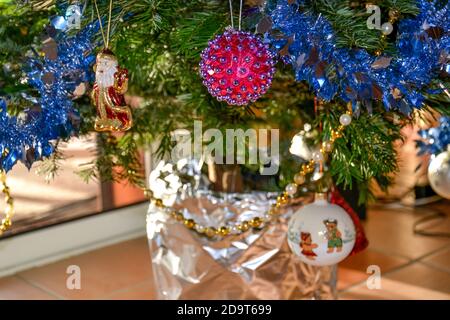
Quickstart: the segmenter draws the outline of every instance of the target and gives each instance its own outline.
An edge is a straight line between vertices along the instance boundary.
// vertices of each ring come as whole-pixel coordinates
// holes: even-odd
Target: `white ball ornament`
[[[297,190],[297,185],[293,183],[291,183],[286,186],[285,191],[286,191],[288,195],[292,196],[296,194]]]
[[[393,25],[390,22],[386,22],[381,25],[381,30],[384,35],[388,35],[392,33],[393,29]]]
[[[343,114],[341,115],[339,120],[341,125],[346,126],[350,125],[351,121],[352,123],[352,119],[351,115],[347,114]]]
[[[304,131],[308,132],[312,130],[312,128],[311,124],[307,123],[305,123],[304,126]]]
[[[428,178],[431,186],[434,191],[439,195],[445,198],[450,199],[450,151],[445,151],[447,152],[443,152],[437,156],[430,162],[428,170]]]
[[[316,151],[314,151],[312,155],[312,159],[317,162],[320,162],[324,160],[324,156],[323,153],[318,150]]]
[[[355,227],[352,220],[347,212],[339,206],[328,202],[323,194],[316,194],[316,198],[314,202],[303,207],[296,212],[289,221],[288,228],[288,243],[292,251],[299,257],[301,261],[307,264],[317,266],[325,266],[337,264],[348,256],[351,252],[355,244],[356,234]]]

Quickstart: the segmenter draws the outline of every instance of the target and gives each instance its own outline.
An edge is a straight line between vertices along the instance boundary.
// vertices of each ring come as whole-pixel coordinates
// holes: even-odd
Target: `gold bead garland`
[[[6,208],[5,209],[5,217],[2,219],[0,227],[0,236],[7,230],[11,227],[12,223],[12,217],[14,214],[14,201],[10,194],[10,190],[6,183],[6,173],[2,170],[0,170],[0,176],[2,191],[5,197]]]
[[[155,199],[150,196],[150,197],[155,205],[156,206],[168,212],[172,218],[181,223],[187,228],[196,232],[201,235],[205,236],[209,238],[220,237],[225,237],[232,234],[234,235],[242,233],[247,231],[250,229],[261,229],[269,220],[261,217],[255,217],[250,220],[245,220],[236,224],[232,227],[223,225],[216,228],[214,227],[205,227],[198,224],[192,219],[186,218],[182,212],[172,209],[164,205],[162,199]],[[152,194],[149,189],[144,190],[147,195]]]
[[[262,217],[257,216],[250,220],[246,220],[236,223],[234,226],[224,225],[217,227],[206,227],[199,224],[192,219],[186,218],[182,212],[173,209],[169,207],[165,206],[162,199],[153,198],[149,189],[144,190],[145,195],[158,207],[169,213],[172,218],[181,223],[187,228],[194,231],[200,235],[205,236],[209,238],[222,237],[241,234],[251,229],[258,230],[262,229],[271,221],[273,217],[279,213],[279,209],[290,203],[290,199],[294,196],[297,191],[298,186],[302,185],[306,180],[306,176],[314,171],[315,165],[323,160],[318,161],[311,159],[310,161],[302,165],[299,172],[294,176],[294,182],[290,183],[282,193],[276,198],[276,202],[272,204],[266,215]],[[335,141],[343,136],[343,132],[346,126],[351,123],[341,124],[344,122],[340,120],[341,123],[337,129],[331,129],[331,135],[328,141],[323,141],[319,151],[322,155],[323,159],[333,150],[333,145]],[[352,116],[351,106],[344,115]]]
[[[287,190],[282,193],[282,195],[277,198],[277,202],[272,205],[272,211],[277,209],[284,205],[288,202],[289,196],[295,194],[298,187],[304,183],[305,183],[307,175],[313,172],[317,161],[312,159],[307,163],[303,164],[300,171],[294,177],[294,182],[288,185],[286,188],[291,190],[292,194],[289,194]],[[332,129],[330,139],[327,141],[322,142],[319,152],[322,156],[324,159],[328,154],[332,152],[334,142],[343,136],[343,132],[346,126],[342,122],[340,119],[341,124],[339,125],[337,129]],[[352,113],[350,105],[347,111],[345,114],[351,117]]]

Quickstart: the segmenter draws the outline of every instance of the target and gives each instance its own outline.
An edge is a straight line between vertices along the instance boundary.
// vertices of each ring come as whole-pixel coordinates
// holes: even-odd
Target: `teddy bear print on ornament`
[[[337,264],[348,256],[354,247],[356,235],[354,223],[346,211],[339,206],[328,202],[323,195],[322,197],[316,195],[316,200],[311,204],[306,205],[297,211],[292,217],[288,226],[288,242],[291,249],[300,259],[302,262],[316,266],[324,266]]]

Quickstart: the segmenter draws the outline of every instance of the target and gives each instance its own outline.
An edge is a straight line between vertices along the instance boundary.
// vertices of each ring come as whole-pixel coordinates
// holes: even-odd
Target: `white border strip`
[[[145,235],[146,231],[145,222],[148,203],[140,204],[92,216],[15,236],[0,240],[0,277],[13,274],[23,270],[43,265],[99,248]]]

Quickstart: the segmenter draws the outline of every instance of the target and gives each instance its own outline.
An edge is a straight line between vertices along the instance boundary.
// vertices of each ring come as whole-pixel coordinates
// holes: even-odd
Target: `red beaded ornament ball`
[[[256,36],[248,32],[234,30],[230,28],[224,33],[215,37],[203,51],[201,55],[200,69],[200,73],[203,79],[203,83],[208,89],[211,95],[215,97],[220,101],[225,101],[230,105],[246,105],[250,102],[254,102],[268,90],[271,84],[273,76],[275,72],[275,55],[269,50],[269,46],[265,44]]]

